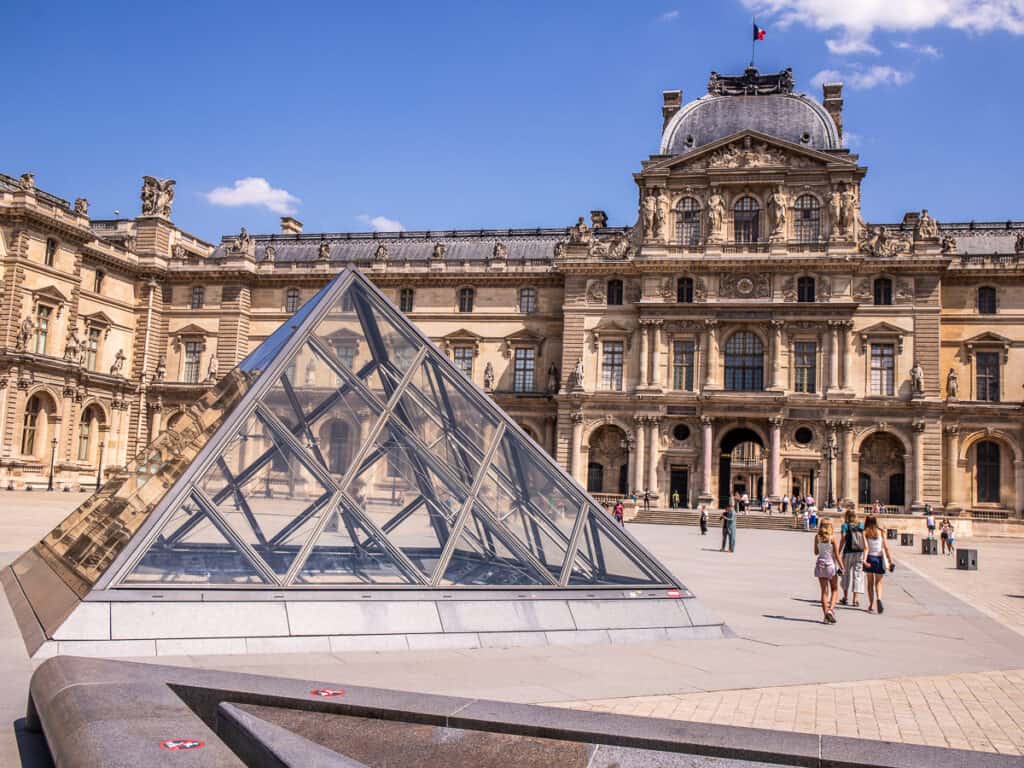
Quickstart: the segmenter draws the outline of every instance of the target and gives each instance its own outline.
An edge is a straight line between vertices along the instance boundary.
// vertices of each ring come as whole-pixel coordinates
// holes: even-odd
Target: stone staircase
[[[632,523],[699,526],[699,513],[694,510],[659,508],[652,508],[649,512],[639,511],[635,517],[626,521]],[[737,528],[769,530],[801,530],[794,521],[793,516],[780,514],[769,515],[758,513],[737,514]],[[721,530],[721,511],[710,511],[709,516],[709,530]]]

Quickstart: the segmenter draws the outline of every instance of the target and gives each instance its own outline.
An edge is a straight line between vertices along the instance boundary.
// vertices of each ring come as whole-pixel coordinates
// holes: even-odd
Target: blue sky
[[[709,70],[740,72],[749,60],[751,13],[768,33],[756,52],[762,72],[793,66],[799,88],[820,97],[819,79],[839,77],[846,81],[845,126],[869,171],[864,190],[864,212],[869,221],[898,220],[906,210],[927,208],[940,219],[1024,219],[1019,190],[1024,164],[1018,142],[1024,110],[1018,71],[1024,36],[1024,0],[636,0],[632,2],[247,2],[192,3],[17,3],[5,10],[6,106],[0,125],[1,170],[13,176],[32,169],[39,186],[69,199],[86,195],[94,218],[136,214],[142,174],[177,178],[174,222],[204,238],[216,239],[245,225],[252,232],[276,231],[279,213],[292,210],[310,232],[402,227],[409,229],[563,226],[593,208],[607,209],[612,225],[635,220],[635,188],[630,174],[659,146],[661,91],[682,87],[686,101],[703,94]]]

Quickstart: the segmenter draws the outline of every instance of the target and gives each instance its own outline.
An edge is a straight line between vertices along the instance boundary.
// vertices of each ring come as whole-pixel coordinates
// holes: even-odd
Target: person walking
[[[740,500],[740,511],[745,514],[747,513],[749,506],[749,502],[750,498],[748,494],[744,491],[741,495]]]
[[[864,534],[866,543],[866,552],[864,562],[864,570],[867,576],[868,612],[874,614],[876,607],[879,614],[884,613],[884,605],[882,601],[882,582],[887,570],[891,571],[895,568],[895,564],[891,557],[883,530],[879,527],[877,517],[873,515],[866,517]]]
[[[936,522],[932,508],[930,504],[925,504],[926,525],[929,538],[934,539],[936,527]]]
[[[838,556],[838,544],[833,533],[833,525],[831,521],[826,519],[821,522],[814,541],[814,552],[816,557],[814,573],[819,582],[821,605],[823,612],[823,621],[827,624],[836,624],[835,606],[838,595],[838,575],[842,568]]]
[[[951,526],[950,522],[948,518],[943,518],[939,527],[940,532],[941,552],[942,555],[946,555],[949,541],[949,533]]]
[[[700,531],[702,536],[707,534],[708,526],[708,514],[704,505],[701,505],[699,511],[699,519]]]
[[[947,517],[948,533],[948,553],[951,555],[955,555],[955,528],[952,523]]]
[[[613,509],[613,514],[616,520],[620,527],[624,528],[624,506],[621,500],[616,502],[616,503]]]
[[[643,496],[643,502],[644,512],[649,512],[650,508],[651,495],[649,489],[645,489]]]
[[[722,544],[721,551],[725,551],[727,544],[729,553],[733,553],[735,549],[736,531],[736,513],[733,506],[729,504],[723,513],[722,518]]]
[[[783,495],[781,499],[781,510],[783,515],[788,514],[790,505],[789,502],[789,498],[787,495]]]
[[[864,552],[866,547],[863,530],[863,525],[858,522],[855,509],[848,509],[845,514],[845,519],[842,525],[839,551],[842,564],[841,584],[843,594],[839,604],[848,605],[849,593],[853,592],[852,607],[859,607],[858,595],[865,593],[865,575],[863,569]]]
[[[673,509],[678,508],[680,504],[680,495],[678,491],[673,491],[671,497],[671,505]]]

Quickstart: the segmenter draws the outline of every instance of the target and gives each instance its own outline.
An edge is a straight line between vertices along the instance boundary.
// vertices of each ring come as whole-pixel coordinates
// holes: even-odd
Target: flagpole
[[[750,67],[753,68],[755,59],[755,48],[756,40],[752,32],[751,37],[751,54]],[[752,16],[752,28],[756,26],[756,17]]]

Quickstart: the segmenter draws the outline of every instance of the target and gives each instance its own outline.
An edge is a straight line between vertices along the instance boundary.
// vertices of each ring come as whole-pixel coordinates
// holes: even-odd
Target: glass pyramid
[[[35,547],[78,593],[94,588],[310,589],[526,587],[531,589],[660,588],[677,586],[668,572],[616,525],[606,513],[357,271],[346,269],[253,352],[205,400],[193,407],[186,427],[162,434],[122,477],[110,482]]]

